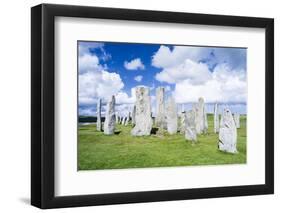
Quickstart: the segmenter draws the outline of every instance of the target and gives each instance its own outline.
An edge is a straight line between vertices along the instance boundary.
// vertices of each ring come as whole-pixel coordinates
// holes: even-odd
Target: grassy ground
[[[116,129],[117,134],[109,136],[97,131],[95,125],[79,126],[78,156],[78,170],[85,170],[131,168],[181,166],[197,165],[239,164],[246,163],[246,116],[240,116],[240,123],[241,127],[238,131],[238,139],[237,144],[238,154],[231,154],[222,152],[217,149],[218,134],[213,134],[213,116],[208,114],[208,121],[209,127],[207,135],[198,135],[198,142],[194,145],[189,142],[185,141],[184,136],[180,134],[172,135],[166,134],[162,137],[155,135],[139,137],[134,137],[130,135],[131,125],[126,126],[118,125]]]

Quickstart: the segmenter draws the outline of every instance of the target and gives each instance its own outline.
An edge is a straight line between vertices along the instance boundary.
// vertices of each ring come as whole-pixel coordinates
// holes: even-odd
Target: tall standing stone
[[[235,113],[234,115],[234,119],[236,127],[236,128],[240,128],[240,114],[239,113]]]
[[[205,108],[204,99],[201,97],[200,96],[198,103],[193,105],[193,108],[195,112],[195,116],[196,130],[197,134],[199,134],[206,133],[208,129],[208,123],[207,116]]]
[[[218,133],[219,131],[219,118],[218,109],[218,105],[219,104],[215,103],[214,108],[214,133]]]
[[[167,130],[169,134],[173,134],[177,133],[177,127],[178,123],[177,118],[177,106],[173,97],[169,97],[167,101],[166,112],[166,118]]]
[[[126,116],[122,116],[122,119],[121,124],[124,125],[125,125],[126,120]]]
[[[132,111],[132,125],[135,125],[135,117],[136,111],[136,107],[134,104]]]
[[[237,139],[237,131],[233,117],[231,111],[228,109],[224,109],[221,120],[220,125],[219,135],[219,139],[218,146],[219,150],[231,153],[237,153],[237,147],[236,149]]]
[[[206,133],[208,132],[208,119],[205,107],[204,109],[204,128],[203,132]]]
[[[165,110],[164,99],[165,91],[164,87],[157,87],[156,92],[156,112],[155,125],[163,129],[165,125]]]
[[[97,120],[96,127],[97,131],[101,131],[102,130],[101,117],[101,110],[102,100],[100,99],[98,99],[97,106]]]
[[[152,127],[151,108],[150,98],[149,93],[149,87],[140,86],[136,88],[136,104],[135,102],[136,108],[135,121],[136,123],[134,127],[131,131],[132,136],[141,136],[150,135]]]
[[[200,124],[201,126],[201,130],[203,133],[207,133],[208,127],[208,122],[206,110],[204,100],[202,97],[200,97],[198,102],[199,106],[200,116],[201,114],[201,120]]]
[[[180,126],[179,130],[180,128],[180,133],[183,134],[185,133],[185,126],[186,118],[186,114],[183,110],[180,115]]]
[[[112,96],[111,100],[109,101],[107,105],[106,116],[104,124],[104,134],[109,135],[114,134],[115,126],[115,96]]]
[[[181,106],[181,112],[185,112],[185,105],[183,103]]]
[[[130,118],[130,112],[128,112],[126,118],[125,122],[125,126],[127,126],[129,124]]]
[[[199,112],[199,107],[198,103],[194,103],[192,109],[194,111],[195,119],[195,126],[196,132],[197,134],[201,134],[202,133],[201,124],[201,116]]]
[[[115,112],[116,122],[116,124],[119,124],[119,113],[117,112]]]
[[[195,125],[196,124],[195,121],[195,111],[193,110],[191,110],[185,113],[186,120],[185,118],[185,139],[189,141],[196,142],[197,140],[197,135]]]

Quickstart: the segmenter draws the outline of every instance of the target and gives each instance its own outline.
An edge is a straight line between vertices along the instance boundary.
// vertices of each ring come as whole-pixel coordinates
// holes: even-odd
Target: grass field
[[[238,139],[237,144],[238,154],[233,154],[221,152],[217,148],[218,134],[213,133],[213,116],[208,114],[208,125],[209,123],[208,133],[204,135],[198,135],[198,142],[195,144],[185,141],[184,136],[180,134],[172,135],[166,134],[162,137],[155,134],[150,136],[136,137],[131,136],[130,132],[132,128],[129,124],[128,126],[117,125],[116,130],[118,134],[112,135],[105,135],[101,132],[96,131],[95,125],[87,125],[79,127],[78,154],[78,170],[85,170],[110,169],[133,168],[156,167],[183,166],[198,165],[240,164],[246,163],[246,116],[240,116],[240,123],[241,127],[238,131]]]

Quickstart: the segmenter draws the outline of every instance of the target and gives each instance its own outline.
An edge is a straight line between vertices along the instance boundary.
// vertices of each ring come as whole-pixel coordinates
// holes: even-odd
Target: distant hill
[[[96,122],[97,121],[97,117],[89,116],[79,116],[79,121],[80,123],[89,122]],[[102,122],[104,122],[105,118],[103,117],[101,118]]]

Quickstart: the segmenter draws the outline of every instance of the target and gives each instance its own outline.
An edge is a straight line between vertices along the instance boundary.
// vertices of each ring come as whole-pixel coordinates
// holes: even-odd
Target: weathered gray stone
[[[182,111],[180,115],[180,126],[179,124],[180,128],[179,129],[181,134],[184,134],[185,132],[185,128],[186,116],[186,112]]]
[[[117,112],[115,112],[116,124],[119,124],[119,113]]]
[[[129,124],[130,118],[130,112],[128,112],[126,118],[125,122],[125,126],[127,126]]]
[[[102,131],[101,116],[101,110],[102,100],[100,99],[98,99],[97,106],[97,120],[96,127],[97,131]]]
[[[194,110],[195,120],[195,126],[196,132],[197,134],[201,134],[202,133],[201,126],[201,121],[199,112],[199,108],[198,103],[194,103],[192,107],[193,112]]]
[[[195,112],[195,120],[196,126],[195,124],[197,134],[199,134],[206,133],[208,129],[208,124],[207,115],[205,109],[204,99],[201,97],[200,96],[198,103],[197,103],[193,105],[193,109]]]
[[[136,123],[134,127],[131,131],[132,136],[141,136],[150,135],[151,133],[152,125],[151,110],[151,106],[149,92],[149,87],[140,86],[136,88],[136,102],[135,104],[136,108],[135,121]]]
[[[136,107],[134,104],[132,111],[132,125],[135,125],[135,117],[136,111]]]
[[[155,124],[157,127],[164,128],[165,124],[165,106],[164,101],[165,91],[164,87],[157,87],[156,92],[156,111]]]
[[[203,129],[204,133],[207,133],[208,129],[208,119],[207,114],[205,110],[205,107],[204,110],[204,131]]]
[[[111,100],[109,101],[107,105],[106,116],[104,124],[104,134],[109,135],[110,135],[114,134],[115,126],[115,96],[112,96]]]
[[[122,116],[122,119],[121,124],[124,125],[125,125],[126,120],[126,116]]]
[[[193,110],[191,110],[185,113],[186,120],[185,118],[185,139],[189,141],[196,142],[197,140],[197,135],[195,125],[196,125],[195,120],[195,111]]]
[[[169,97],[167,101],[166,108],[166,118],[167,130],[169,134],[173,134],[177,133],[177,124],[178,126],[177,117],[177,106],[173,97]]]
[[[234,115],[234,119],[236,127],[236,128],[240,128],[240,114],[239,113],[235,113]]]
[[[218,133],[219,131],[219,116],[218,109],[218,105],[219,104],[215,103],[214,108],[214,133]]]
[[[185,105],[183,104],[181,104],[181,112],[185,112]]]
[[[207,114],[205,106],[204,100],[201,96],[199,99],[199,109],[203,112],[201,112],[203,115],[203,119],[202,117],[203,121],[202,122],[203,126],[202,131],[205,133],[207,133],[208,129],[208,123]]]
[[[236,149],[237,139],[237,131],[233,117],[231,111],[228,109],[224,109],[221,120],[220,125],[219,135],[219,139],[218,146],[219,150],[231,153],[237,153],[237,147]]]

